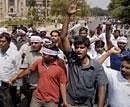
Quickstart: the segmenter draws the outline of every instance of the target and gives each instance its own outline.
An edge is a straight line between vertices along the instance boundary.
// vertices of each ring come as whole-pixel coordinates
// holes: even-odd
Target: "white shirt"
[[[108,90],[108,103],[109,103],[111,107],[130,107],[130,83],[122,76],[121,72],[114,70],[113,69],[104,67],[104,69],[108,78],[109,83]]]
[[[10,48],[5,52],[7,53],[2,54],[0,51],[0,82],[1,80],[7,82],[8,82],[8,81],[14,73],[16,73],[19,69],[20,64],[21,62],[21,58],[19,52],[16,50],[12,50],[14,49]]]
[[[10,48],[13,50],[17,50],[17,49],[16,45],[12,42],[10,42]]]
[[[95,50],[95,53],[93,55],[93,59],[94,59],[98,60],[102,55],[106,53],[105,51],[101,54],[96,52]],[[104,66],[109,67],[110,67],[110,57],[108,57],[103,63]]]

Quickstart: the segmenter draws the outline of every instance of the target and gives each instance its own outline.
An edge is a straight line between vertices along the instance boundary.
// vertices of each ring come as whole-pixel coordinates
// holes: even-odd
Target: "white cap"
[[[128,43],[128,41],[126,37],[122,36],[117,38],[117,42],[126,43]]]
[[[28,27],[28,31],[32,31],[34,30],[30,27],[29,29]]]
[[[0,34],[4,32],[8,33],[7,32],[7,29],[5,28],[0,28]]]
[[[25,34],[27,33],[25,31],[21,29],[17,29],[17,34],[19,32]]]
[[[41,27],[39,30],[40,32],[45,31],[46,31],[45,27]]]
[[[31,36],[30,41],[33,42],[42,42],[42,38],[39,36]]]

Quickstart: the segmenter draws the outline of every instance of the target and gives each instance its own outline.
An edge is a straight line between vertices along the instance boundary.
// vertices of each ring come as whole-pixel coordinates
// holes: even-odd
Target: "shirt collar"
[[[9,56],[11,52],[10,46],[4,54],[5,55]]]
[[[87,54],[87,56],[89,59],[89,64],[85,66],[82,66],[82,69],[93,69],[94,71],[95,67],[94,60],[92,60]]]

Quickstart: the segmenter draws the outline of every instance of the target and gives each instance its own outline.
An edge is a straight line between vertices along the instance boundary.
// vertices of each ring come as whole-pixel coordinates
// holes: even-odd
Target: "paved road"
[[[93,22],[88,24],[89,29],[95,29],[98,25],[99,24],[101,23],[100,18],[95,18]],[[59,23],[56,29],[54,24],[51,25],[45,26],[45,27],[47,31],[47,35],[49,35],[52,30],[60,29],[61,27],[61,25]],[[78,31],[79,30],[81,26],[83,26],[83,25],[85,21],[83,20],[79,20],[79,22],[81,25],[80,27],[76,28],[77,33]]]

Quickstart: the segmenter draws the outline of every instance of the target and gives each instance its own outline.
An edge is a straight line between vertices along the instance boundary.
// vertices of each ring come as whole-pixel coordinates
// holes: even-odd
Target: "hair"
[[[45,45],[44,47],[55,51],[59,51],[58,47],[54,44],[56,43],[51,43],[53,44]]]
[[[52,30],[50,34],[51,36],[53,32],[57,33],[58,33],[58,36],[61,36],[60,32],[57,30],[53,30],[53,31]]]
[[[79,30],[79,32],[84,31],[88,32],[88,29],[84,27],[81,27]]]
[[[0,34],[0,38],[1,38],[5,37],[9,44],[11,41],[11,35],[9,33],[3,32],[4,33]]]
[[[36,36],[36,35],[40,37],[40,32],[39,34],[36,30],[35,32],[33,32],[31,36]]]
[[[84,44],[88,49],[90,46],[90,41],[87,37],[83,36],[78,36],[80,35],[76,36],[74,42],[74,46]]]
[[[126,61],[129,65],[130,63],[130,56],[124,56],[123,59],[123,61]]]
[[[114,33],[119,32],[120,34],[120,30],[114,30]]]
[[[55,51],[59,51],[59,50],[55,43],[50,43],[52,44],[46,45],[44,47]],[[57,54],[56,56],[52,56],[55,58],[58,58]]]
[[[98,47],[102,48],[106,45],[105,44],[102,40],[99,40],[95,42],[95,47]]]

